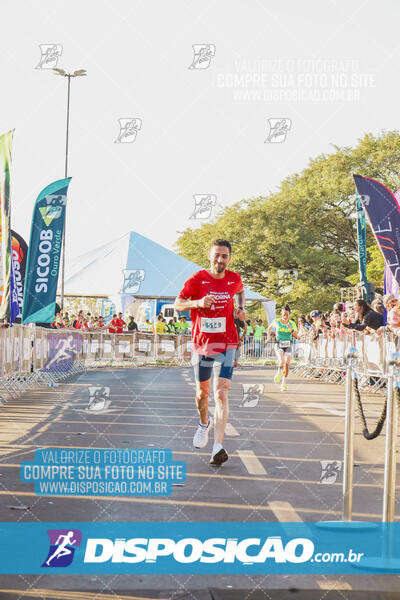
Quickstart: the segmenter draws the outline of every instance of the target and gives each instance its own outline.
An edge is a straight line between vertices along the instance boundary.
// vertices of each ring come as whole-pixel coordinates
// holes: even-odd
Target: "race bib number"
[[[222,333],[226,332],[226,317],[214,318],[209,318],[201,317],[201,332],[206,333]]]
[[[278,347],[282,349],[286,349],[286,348],[290,347],[291,343],[290,340],[286,340],[284,341],[278,341]]]

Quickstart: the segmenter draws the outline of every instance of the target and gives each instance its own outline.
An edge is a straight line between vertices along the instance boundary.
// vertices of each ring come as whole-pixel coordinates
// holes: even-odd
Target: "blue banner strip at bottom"
[[[152,522],[88,523],[51,522],[43,523],[4,523],[0,524],[0,574],[13,574],[67,573],[76,574],[156,574],[160,573],[179,574],[265,574],[294,574],[400,573],[400,523],[387,524],[367,522],[276,523],[262,522],[219,522],[167,523]]]

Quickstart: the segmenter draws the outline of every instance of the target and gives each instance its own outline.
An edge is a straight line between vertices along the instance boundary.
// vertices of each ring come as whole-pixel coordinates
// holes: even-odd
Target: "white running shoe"
[[[221,444],[218,443],[214,443],[213,449],[211,454],[210,465],[220,466],[225,462],[228,460],[228,455],[226,451]]]
[[[199,423],[199,424],[193,438],[193,446],[196,448],[202,448],[206,446],[208,442],[208,438],[209,432],[212,426],[212,418],[213,417],[209,416],[209,421],[207,426],[205,426]]]

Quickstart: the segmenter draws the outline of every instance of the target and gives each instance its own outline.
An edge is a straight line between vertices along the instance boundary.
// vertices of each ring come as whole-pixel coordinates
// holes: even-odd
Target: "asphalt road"
[[[225,443],[230,458],[221,468],[209,466],[212,436],[206,449],[196,451],[191,444],[198,418],[195,410],[193,373],[190,368],[140,368],[136,369],[102,370],[88,372],[58,387],[36,390],[0,408],[0,521],[30,522],[35,521],[168,521],[175,522],[218,521],[315,521],[340,519],[342,512],[342,475],[340,468],[343,459],[344,387],[302,380],[294,376],[289,379],[287,392],[282,393],[273,380],[274,370],[270,368],[240,368],[236,370],[230,394],[230,414]],[[302,599],[390,598],[373,592],[400,592],[400,578],[392,575],[300,576],[232,576],[192,575],[68,576],[46,575],[0,576],[0,598],[75,598],[153,598],[231,599],[286,598],[283,591],[293,588],[287,597]],[[187,462],[187,479],[184,485],[174,486],[172,496],[113,498],[35,496],[33,484],[20,482],[19,467],[22,461],[33,460],[33,451],[39,448],[70,448],[164,448],[172,450],[174,459]],[[356,458],[353,519],[380,521],[382,510],[384,435],[372,442],[364,440],[357,420],[355,448]],[[90,386],[110,387],[110,404],[106,412],[87,411]],[[366,414],[372,425],[381,409],[383,396],[365,396]],[[246,406],[246,388],[257,385],[259,398]],[[329,483],[323,484],[324,466],[321,461],[336,465]]]

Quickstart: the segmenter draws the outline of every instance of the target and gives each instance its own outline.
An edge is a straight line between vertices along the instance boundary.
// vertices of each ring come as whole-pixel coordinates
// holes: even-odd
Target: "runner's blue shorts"
[[[224,352],[216,354],[210,356],[193,353],[192,358],[192,364],[194,368],[195,377],[196,381],[208,381],[211,377],[214,368],[214,373],[215,377],[222,377],[231,380],[233,373],[236,348],[232,348],[224,351]]]

